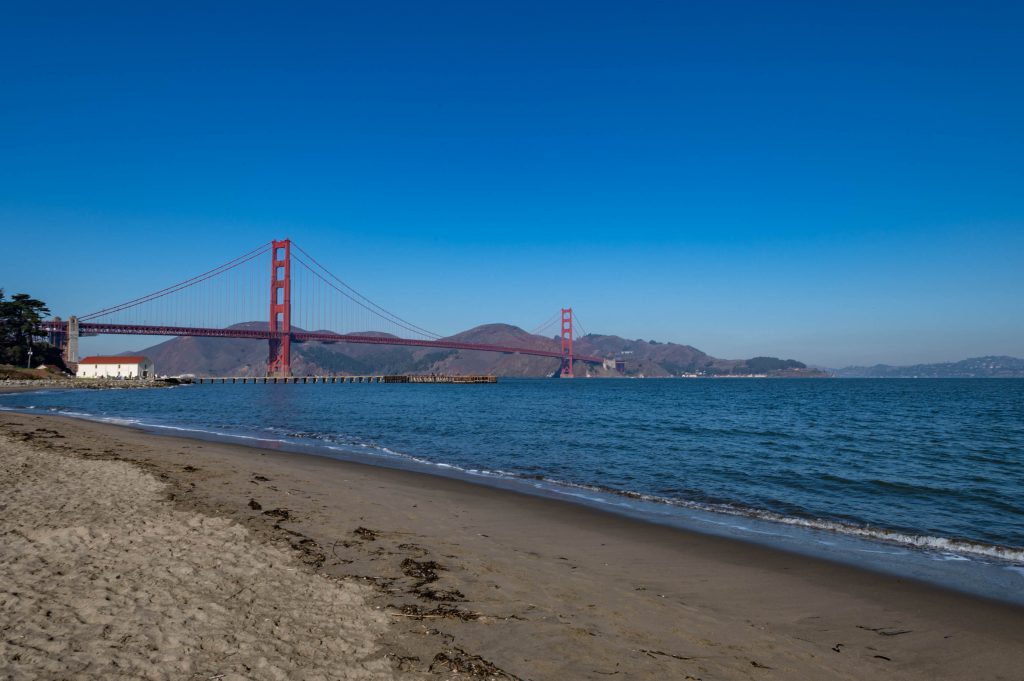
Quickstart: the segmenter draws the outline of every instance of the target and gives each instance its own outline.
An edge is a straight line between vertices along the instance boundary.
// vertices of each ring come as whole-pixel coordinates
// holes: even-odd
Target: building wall
[[[88,378],[136,378],[141,377],[150,379],[154,378],[154,374],[152,362],[142,362],[144,363],[106,364],[79,364],[75,377]]]

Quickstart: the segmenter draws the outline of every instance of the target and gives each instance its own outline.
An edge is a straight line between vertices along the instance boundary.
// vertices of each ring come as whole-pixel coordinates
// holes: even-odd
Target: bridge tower
[[[560,378],[573,378],[573,313],[572,308],[563,308],[561,311],[562,318],[561,327],[561,348],[562,360]]]
[[[272,269],[270,305],[270,330],[278,335],[269,340],[268,376],[290,376],[291,311],[290,240],[272,241]]]
[[[58,316],[47,322],[45,328],[48,341],[51,345],[61,348],[62,359],[69,366],[78,364],[79,325],[77,316],[73,315],[65,322]]]
[[[79,361],[79,319],[72,314],[67,321],[67,332],[63,343],[64,357],[65,364],[77,365]]]

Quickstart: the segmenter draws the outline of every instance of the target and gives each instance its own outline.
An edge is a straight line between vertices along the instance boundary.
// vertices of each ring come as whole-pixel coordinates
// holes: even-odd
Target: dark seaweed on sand
[[[379,532],[361,526],[357,528],[352,532],[362,539],[369,541],[374,541],[378,538]]]
[[[441,565],[434,561],[420,561],[410,558],[405,558],[400,565],[402,572],[407,576],[420,580],[418,586],[424,585],[438,580],[439,578],[437,571],[445,569]]]
[[[520,677],[515,676],[501,669],[492,663],[477,655],[471,655],[458,648],[455,648],[447,651],[438,653],[434,658],[429,668],[430,672],[445,670],[461,674],[466,674],[472,677],[495,678],[503,678],[515,681],[521,681]]]

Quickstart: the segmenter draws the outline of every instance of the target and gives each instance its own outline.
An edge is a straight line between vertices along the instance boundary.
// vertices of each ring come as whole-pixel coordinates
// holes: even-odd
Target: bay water
[[[726,536],[932,582],[1002,600],[1024,603],[1024,380],[875,380],[669,379],[613,380],[503,379],[495,385],[372,384],[196,385],[168,389],[52,391],[0,395],[0,409],[58,413],[148,429],[411,469],[560,498],[651,521]]]

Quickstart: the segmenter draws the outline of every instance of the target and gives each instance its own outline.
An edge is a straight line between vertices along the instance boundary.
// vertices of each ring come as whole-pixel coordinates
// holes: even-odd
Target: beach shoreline
[[[150,433],[124,427],[48,415],[7,414],[0,415],[2,433],[26,435],[40,428],[60,434],[58,440],[30,437],[34,446],[56,447],[63,456],[128,460],[169,484],[175,506],[232,520],[268,542],[290,545],[311,572],[374,585],[370,601],[392,620],[382,643],[397,667],[410,673],[451,672],[471,666],[521,678],[600,678],[621,673],[625,678],[793,678],[797,676],[841,678],[956,678],[960,677],[1013,678],[1024,661],[1024,609],[907,580],[736,541],[658,525],[559,500],[530,496],[459,480],[287,452]]]
[[[18,413],[60,415],[133,428],[152,434],[187,437],[214,443],[232,443],[449,478],[528,495],[557,499],[653,523],[762,546],[929,584],[956,591],[1024,606],[1024,551],[1018,543],[990,543],[977,538],[990,536],[985,526],[968,527],[969,534],[951,517],[945,532],[935,528],[934,519],[900,516],[850,520],[851,505],[840,490],[835,509],[822,507],[819,499],[804,499],[815,512],[781,512],[771,503],[755,506],[703,496],[689,480],[671,476],[663,482],[640,478],[630,484],[630,471],[615,463],[594,480],[593,470],[573,468],[574,458],[560,474],[538,475],[539,468],[517,460],[516,449],[498,446],[497,451],[476,453],[458,450],[466,442],[485,442],[488,436],[477,423],[475,436],[461,442],[427,437],[410,441],[405,425],[380,423],[374,414],[359,418],[367,427],[354,426],[358,436],[334,437],[327,422],[332,418],[330,409],[319,408],[315,415],[295,414],[295,427],[263,427],[243,418],[214,420],[222,425],[211,429],[200,414],[164,418],[161,405],[155,412],[148,403],[171,395],[185,397],[187,392],[147,391],[138,405],[134,399],[116,401],[119,391],[103,393],[94,400],[57,388],[35,402],[7,402]],[[548,456],[547,469],[557,471],[562,457],[576,455],[564,450]],[[693,460],[696,476],[703,476],[717,467]],[[518,449],[545,445],[535,438],[517,442]],[[773,490],[775,494],[803,494],[798,481],[793,488]],[[687,488],[683,495],[658,493],[660,488]],[[709,490],[722,482],[713,472],[705,481]],[[763,474],[772,480],[771,466],[752,473],[751,481]],[[598,479],[605,474],[620,481],[605,487]],[[837,462],[822,461],[816,470],[827,471]],[[734,490],[741,499],[744,491],[763,495],[764,489]],[[604,447],[592,437],[584,447]],[[437,415],[439,431],[445,428],[444,415]],[[221,402],[215,399],[204,406],[215,410]],[[805,469],[802,473],[814,480],[818,472]]]

